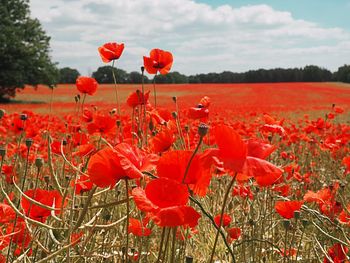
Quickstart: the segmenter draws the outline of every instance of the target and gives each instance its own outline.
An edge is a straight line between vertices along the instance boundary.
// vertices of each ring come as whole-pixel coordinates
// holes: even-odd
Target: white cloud
[[[224,70],[241,71],[259,67],[300,66],[307,64],[317,64],[333,69],[349,61],[350,55],[349,47],[345,50],[344,46],[349,46],[350,40],[349,33],[340,28],[324,28],[312,22],[294,19],[291,13],[278,11],[267,5],[250,5],[237,8],[227,5],[223,5],[216,8],[190,0],[98,0],[52,0],[48,1],[31,0],[32,16],[39,19],[52,39],[53,58],[63,66],[70,66],[78,68],[84,74],[90,69],[103,65],[96,49],[105,42],[125,42],[125,52],[118,62],[118,66],[130,71],[139,69],[143,55],[147,55],[151,48],[160,48],[171,51],[174,55],[174,69],[187,74],[215,71],[219,72]]]

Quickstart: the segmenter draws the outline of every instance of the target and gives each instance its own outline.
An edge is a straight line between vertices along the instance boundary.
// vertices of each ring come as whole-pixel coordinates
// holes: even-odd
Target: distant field
[[[212,102],[211,107],[211,113],[214,114],[219,110],[226,109],[227,113],[238,113],[242,115],[255,113],[268,112],[273,112],[277,114],[296,114],[300,112],[302,114],[318,111],[328,111],[333,103],[346,109],[350,109],[350,85],[341,83],[261,83],[255,84],[245,83],[243,84],[172,84],[156,85],[157,88],[158,100],[160,106],[168,107],[172,105],[172,96],[177,96],[179,103],[181,109],[196,104],[201,97],[205,96],[209,96]],[[48,113],[51,94],[51,90],[43,86],[39,86],[37,90],[29,87],[19,93],[16,98],[17,103],[2,105],[0,106],[10,112],[19,111],[26,109],[41,113]],[[59,85],[54,89],[53,98],[53,112],[70,112],[75,108],[74,96],[78,93],[75,85]],[[115,108],[115,95],[113,85],[100,85],[97,93],[92,97],[86,98],[86,105],[95,105],[101,108]],[[137,89],[141,89],[141,85],[119,85],[120,98],[123,103],[122,107],[125,109],[125,102],[128,95]],[[153,89],[152,85],[147,85],[144,90],[151,90],[151,95]],[[153,101],[152,94],[150,98],[151,104]]]

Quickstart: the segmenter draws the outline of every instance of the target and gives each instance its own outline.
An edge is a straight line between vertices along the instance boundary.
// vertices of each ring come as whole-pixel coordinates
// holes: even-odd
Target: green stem
[[[228,199],[229,194],[234,183],[237,175],[237,173],[233,176],[231,181],[227,189],[225,194],[221,211],[220,218],[220,223],[218,228],[220,229],[222,226],[223,220],[223,216],[225,211],[225,207]],[[215,252],[218,239],[219,233],[219,229],[216,234],[216,235],[210,258],[209,263],[213,262],[213,260]]]
[[[198,143],[188,163],[186,168],[184,176],[182,180],[182,184],[186,183],[185,182],[186,177],[189,171],[190,166],[193,160],[193,159],[198,151],[201,144],[203,140],[203,136],[200,136],[199,142]]]

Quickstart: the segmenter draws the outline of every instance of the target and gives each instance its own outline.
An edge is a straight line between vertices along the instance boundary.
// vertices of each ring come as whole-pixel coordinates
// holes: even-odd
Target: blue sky
[[[186,74],[229,71],[241,72],[253,69],[283,67],[301,67],[312,64],[327,68],[334,71],[340,66],[350,63],[350,21],[347,17],[350,12],[350,0],[217,0],[213,1],[203,0],[54,0],[47,1],[38,0],[30,0],[32,16],[38,18],[47,32],[51,37],[52,57],[62,67],[68,66],[79,70],[82,74],[87,75],[104,65],[97,52],[97,48],[107,42],[125,43],[124,53],[117,62],[117,66],[130,72],[138,70],[142,64],[142,56],[147,55],[153,47],[171,51],[174,56],[173,70]]]
[[[291,12],[295,18],[309,20],[317,23],[323,26],[330,27],[340,27],[350,30],[350,21],[349,17],[350,13],[350,0],[201,0],[197,2],[205,3],[215,7],[226,4],[236,7],[251,5],[266,4],[278,10]]]

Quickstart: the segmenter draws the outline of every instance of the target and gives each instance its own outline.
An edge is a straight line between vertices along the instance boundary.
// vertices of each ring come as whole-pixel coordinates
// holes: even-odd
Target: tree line
[[[280,82],[322,82],[337,81],[350,83],[350,65],[346,65],[339,67],[337,71],[333,72],[315,65],[309,65],[302,68],[285,68],[265,69],[251,70],[241,73],[237,73],[229,71],[225,71],[220,73],[209,73],[192,75],[188,76],[175,71],[165,75],[156,75],[156,83],[172,84],[199,83],[239,83]],[[122,69],[116,69],[115,71],[118,83],[125,84],[137,84],[142,83],[142,73],[135,71],[129,73]],[[113,83],[112,66],[101,66],[92,75],[98,82],[104,84]],[[65,84],[70,83],[75,83],[76,78],[80,75],[78,70],[67,67],[59,69],[59,83]],[[144,75],[144,83],[152,83],[153,80]]]

